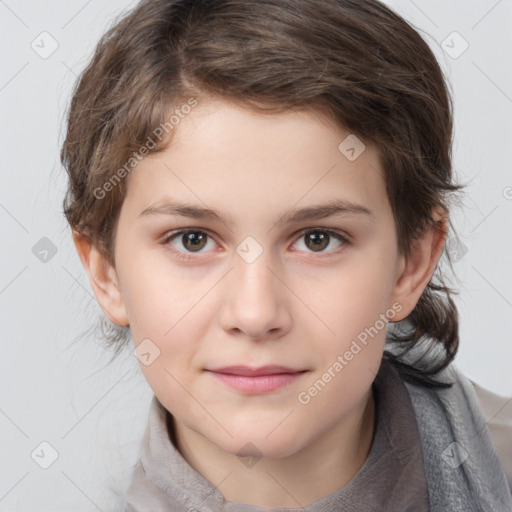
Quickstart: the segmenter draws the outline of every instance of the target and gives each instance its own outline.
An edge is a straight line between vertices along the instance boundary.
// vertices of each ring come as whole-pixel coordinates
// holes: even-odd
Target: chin
[[[267,436],[267,432],[271,432],[273,428],[258,430],[254,430],[253,436],[251,431],[240,432],[238,436],[233,432],[233,438],[228,440],[224,437],[218,445],[216,440],[210,439],[220,448],[227,452],[242,458],[261,458],[261,457],[278,459],[292,456],[305,446],[305,442],[298,439],[289,438],[290,426],[287,430],[283,429],[280,433],[273,433]]]

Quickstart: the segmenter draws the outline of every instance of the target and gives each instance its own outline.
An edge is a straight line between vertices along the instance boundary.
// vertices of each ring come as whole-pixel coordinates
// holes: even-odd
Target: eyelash
[[[317,253],[311,251],[312,254],[317,254],[321,257],[330,257],[338,255],[342,251],[351,244],[350,240],[345,236],[339,232],[328,228],[308,228],[298,233],[298,240],[309,233],[316,232],[327,234],[342,242],[342,245],[338,248],[325,253]],[[190,228],[186,228],[171,233],[163,240],[162,244],[166,246],[175,238],[181,235],[192,233],[200,233],[205,234],[209,237],[212,238],[208,232],[201,229]],[[176,257],[186,260],[194,259],[194,253],[185,253],[173,248],[172,251]]]

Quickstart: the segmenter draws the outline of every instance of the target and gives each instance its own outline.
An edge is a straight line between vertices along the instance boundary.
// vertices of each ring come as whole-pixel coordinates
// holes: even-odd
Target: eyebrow
[[[337,215],[365,215],[374,218],[374,212],[364,206],[346,200],[336,199],[323,204],[315,205],[298,209],[292,209],[282,215],[276,220],[275,225],[290,224],[308,220],[318,220]],[[191,204],[183,203],[175,201],[165,200],[147,207],[138,215],[141,217],[156,215],[164,215],[179,216],[202,220],[217,220],[228,226],[233,225],[233,218],[214,209],[201,207]]]

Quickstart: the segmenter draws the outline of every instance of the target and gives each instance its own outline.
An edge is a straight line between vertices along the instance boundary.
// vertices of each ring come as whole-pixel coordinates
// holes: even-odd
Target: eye
[[[209,234],[204,231],[196,229],[185,229],[170,234],[163,242],[164,246],[169,244],[176,248],[175,255],[186,259],[191,258],[185,254],[197,253],[207,245],[207,239],[209,238]],[[178,246],[181,245],[185,249],[178,248],[172,243],[175,239]],[[215,248],[215,243],[212,244]]]
[[[304,240],[304,245],[306,249],[316,253],[324,253],[324,252],[337,254],[339,251],[339,247],[344,248],[344,246],[349,245],[349,240],[339,232],[328,229],[320,228],[313,229],[309,229],[301,232],[299,240]],[[333,238],[340,242],[335,248],[329,251],[325,251],[324,249],[329,246]]]
[[[212,250],[216,245],[212,238],[208,233],[203,230],[190,228],[177,231],[172,233],[163,240],[163,245],[170,245],[174,248],[173,252],[178,258],[191,259],[193,253],[200,253],[203,248],[207,247],[209,238],[212,243]],[[350,244],[349,240],[339,232],[323,228],[311,228],[301,232],[299,240],[305,239],[306,252],[325,253],[323,252],[338,254],[340,246],[342,249]],[[325,248],[329,246],[333,238],[340,242],[335,248],[329,251],[325,251]]]

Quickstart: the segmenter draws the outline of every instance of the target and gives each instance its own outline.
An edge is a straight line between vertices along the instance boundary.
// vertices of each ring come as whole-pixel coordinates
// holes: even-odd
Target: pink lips
[[[306,372],[302,370],[296,370],[282,366],[273,365],[256,368],[252,368],[245,366],[233,366],[214,369],[209,371],[217,378],[229,386],[247,394],[257,394],[273,392],[289,384]]]

